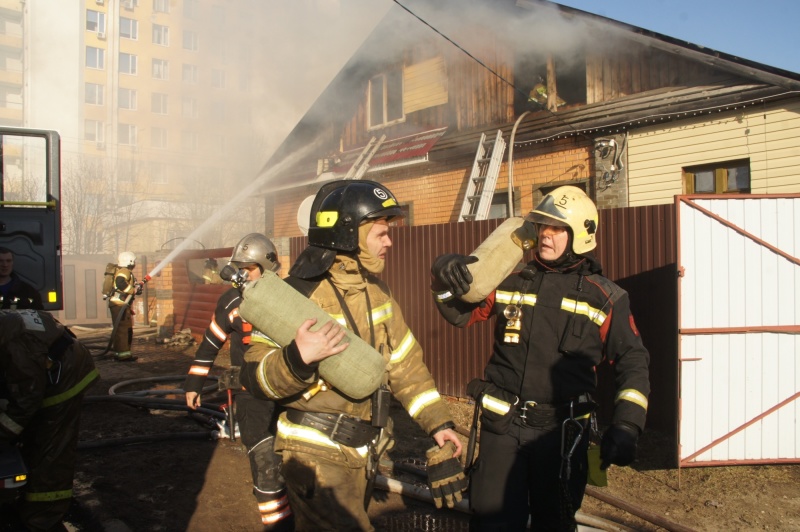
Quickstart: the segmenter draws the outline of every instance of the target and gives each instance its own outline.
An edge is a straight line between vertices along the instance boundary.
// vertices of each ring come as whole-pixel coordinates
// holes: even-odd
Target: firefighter
[[[280,458],[274,451],[274,434],[271,426],[275,406],[274,402],[255,398],[243,390],[235,396],[235,415],[239,425],[242,442],[247,448],[253,480],[253,488],[262,522],[268,531],[293,530],[293,519],[282,478],[279,473]],[[219,352],[230,336],[230,354],[232,370],[238,371],[244,363],[244,353],[250,347],[252,338],[259,337],[259,333],[239,315],[239,306],[242,300],[240,289],[235,287],[225,292],[219,299],[211,322],[197,351],[184,385],[187,405],[194,410],[201,405],[201,390]],[[251,281],[259,279],[264,271],[276,272],[280,268],[275,247],[271,241],[262,234],[250,233],[240,240],[234,248],[230,263]]]
[[[282,453],[282,468],[298,530],[373,530],[366,511],[371,495],[371,485],[381,453],[392,445],[391,424],[387,413],[391,393],[435,442],[429,451],[429,480],[437,505],[457,503],[466,482],[460,461],[461,444],[454,430],[454,423],[423,360],[422,349],[407,326],[398,305],[387,286],[375,276],[383,270],[386,254],[390,248],[389,221],[403,214],[393,194],[379,183],[365,180],[344,180],[327,183],[318,192],[311,207],[308,245],[291,268],[287,281],[333,318],[312,332],[316,319],[303,321],[289,346],[255,344],[248,352],[243,378],[250,392],[269,399],[284,401],[285,411],[279,416],[275,449]],[[361,401],[350,398],[319,377],[319,362],[346,349],[343,326],[375,348],[387,363],[380,369],[383,385]]]
[[[546,530],[575,530],[575,513],[581,505],[587,481],[587,451],[595,405],[591,395],[596,389],[595,367],[606,359],[614,366],[617,389],[612,425],[606,430],[601,443],[602,470],[610,464],[625,466],[634,460],[637,441],[645,423],[649,392],[648,355],[630,312],[628,293],[604,277],[592,251],[596,245],[598,218],[596,206],[580,188],[564,185],[547,194],[525,220],[534,224],[538,234],[535,256],[523,269],[508,276],[483,302],[467,303],[459,298],[473,281],[468,265],[478,258],[454,254],[438,256],[432,267],[434,300],[443,318],[459,328],[496,317],[493,351],[482,378],[470,382],[466,391],[482,405],[479,456],[471,472],[470,502],[475,530],[524,530],[529,517],[534,528]]]
[[[117,264],[117,270],[114,276],[113,293],[109,299],[109,304],[112,320],[112,347],[114,360],[121,362],[128,362],[135,361],[137,357],[132,355],[131,350],[133,335],[133,314],[132,305],[136,295],[141,295],[143,285],[137,282],[133,274],[136,260],[135,254],[129,251],[125,251],[119,254]]]
[[[18,274],[13,271],[14,263],[14,256],[12,251],[5,247],[0,247],[0,308],[5,309],[43,309],[42,299],[40,293],[32,286],[21,279]]]
[[[77,340],[71,332],[45,311],[29,310],[2,310],[0,314],[0,397],[3,405],[0,409],[0,445],[19,445],[28,473],[28,479],[15,506],[20,520],[29,531],[64,530],[62,520],[70,506],[82,398],[89,386],[99,377],[89,351]],[[13,518],[10,511],[3,511],[9,523]]]

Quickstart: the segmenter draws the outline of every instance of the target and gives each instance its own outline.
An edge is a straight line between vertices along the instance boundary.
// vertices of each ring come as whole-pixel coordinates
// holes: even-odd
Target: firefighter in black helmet
[[[373,530],[366,511],[370,496],[370,487],[381,453],[392,445],[390,420],[387,413],[391,393],[437,444],[430,450],[429,477],[438,504],[454,505],[466,481],[457,457],[462,449],[449,413],[422,358],[422,349],[413,336],[387,286],[375,276],[383,270],[386,254],[390,247],[389,222],[403,213],[392,193],[380,183],[364,180],[344,180],[328,183],[319,190],[312,205],[308,236],[309,244],[292,267],[287,282],[335,318],[314,332],[309,329],[316,321],[308,320],[298,329],[293,342],[285,346],[252,346],[246,360],[258,362],[258,372],[243,372],[246,387],[259,396],[282,401],[286,409],[278,421],[275,449],[282,453],[284,475],[298,530]],[[371,345],[384,357],[383,384],[369,399],[354,400],[320,378],[317,367],[322,360],[345,350],[343,326]]]
[[[292,514],[280,472],[280,458],[274,451],[273,415],[275,410],[275,402],[255,398],[245,390],[236,393],[234,414],[239,426],[242,442],[247,448],[253,482],[253,490],[264,529],[273,532],[294,530]],[[222,294],[218,301],[211,321],[197,350],[184,385],[187,405],[191,410],[201,406],[201,392],[205,381],[221,348],[231,337],[230,352],[231,366],[234,371],[244,366],[244,354],[253,343],[262,340],[263,336],[239,315],[239,307],[242,301],[242,295],[239,288],[234,287]],[[265,272],[276,272],[280,267],[275,246],[267,237],[259,233],[251,233],[242,238],[235,246],[229,262],[240,279],[257,280]]]
[[[617,387],[613,423],[601,440],[601,469],[613,464],[624,466],[634,461],[637,440],[644,426],[649,392],[648,355],[633,321],[627,293],[602,275],[601,266],[593,256],[598,226],[597,207],[579,187],[562,186],[547,194],[526,219],[537,227],[538,241],[534,258],[520,271],[510,274],[483,302],[467,303],[457,297],[466,293],[473,280],[467,265],[477,258],[454,254],[438,256],[432,267],[434,299],[441,314],[448,322],[461,328],[496,316],[494,348],[482,378],[470,382],[466,391],[482,405],[480,453],[471,475],[470,500],[474,530],[524,530],[529,517],[535,530],[575,530],[574,514],[581,505],[587,481],[587,450],[595,404],[591,396],[596,386],[595,367],[606,359],[614,366]]]

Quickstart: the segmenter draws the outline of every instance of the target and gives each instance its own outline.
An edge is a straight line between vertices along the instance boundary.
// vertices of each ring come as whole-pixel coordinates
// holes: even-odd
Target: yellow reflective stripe
[[[262,514],[262,524],[269,525],[277,522],[289,516],[293,513],[290,507],[286,507],[286,509],[282,511],[266,514]]]
[[[74,397],[84,390],[89,384],[99,377],[99,373],[96,369],[92,369],[82,380],[69,389],[59,394],[45,398],[42,402],[42,408],[49,407],[68,400]]]
[[[253,329],[252,333],[251,331],[250,341],[254,343],[261,343],[276,348],[280,348],[281,346],[267,335],[257,330]]]
[[[483,408],[490,411],[498,414],[503,415],[507,414],[510,410],[512,405],[509,403],[496,398],[484,393],[481,404]]]
[[[43,502],[67,499],[71,498],[73,494],[72,488],[67,490],[64,490],[48,492],[26,492],[25,497],[26,501],[33,502]]]
[[[563,298],[561,306],[562,310],[568,311],[573,313],[587,316],[592,321],[599,326],[602,326],[607,317],[607,315],[599,309],[592,307],[586,303],[566,298]]]
[[[275,501],[259,502],[258,505],[259,511],[263,513],[270,513],[275,511],[288,504],[288,497],[289,496],[285,495]]]
[[[391,302],[384,303],[385,304],[375,308],[372,313],[372,318],[374,323],[377,324],[381,323],[389,319],[393,316],[393,311]]]
[[[519,305],[524,305],[535,306],[537,301],[537,294],[521,294],[518,292],[510,292],[497,290],[495,293],[495,299],[498,303],[507,304],[513,303]]]
[[[269,396],[275,398],[279,398],[279,394],[271,385],[266,375],[266,362],[268,357],[277,351],[277,349],[273,349],[264,356],[259,363],[256,370],[256,375],[259,386],[262,391]]]
[[[332,318],[341,326],[347,328],[347,322],[343,314],[330,314],[331,318]]]
[[[208,367],[198,366],[192,365],[188,373],[191,375],[200,376],[204,376],[204,377],[208,375],[210,368]]]
[[[409,329],[396,350],[391,353],[390,359],[390,363],[398,363],[404,359],[411,351],[416,342],[412,333]]]
[[[615,398],[615,403],[623,400],[632,402],[640,406],[647,411],[648,405],[648,400],[646,396],[637,390],[633,389],[623,389],[618,392]]]
[[[441,398],[437,390],[434,388],[416,396],[411,402],[408,408],[408,413],[413,419],[417,418],[424,408],[442,399]]]
[[[0,426],[4,427],[12,433],[16,435],[21,434],[23,430],[22,426],[18,424],[6,414],[4,412],[0,412]]]
[[[320,445],[340,450],[340,445],[329,438],[324,434],[317,430],[303,425],[295,424],[282,417],[278,419],[277,428],[277,433],[285,439]],[[368,453],[368,445],[354,448],[362,457],[366,457]]]

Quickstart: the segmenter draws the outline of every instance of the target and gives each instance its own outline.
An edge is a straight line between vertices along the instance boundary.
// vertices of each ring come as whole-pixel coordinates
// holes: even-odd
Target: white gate
[[[676,198],[677,207],[679,286],[678,290],[680,383],[679,435],[679,463],[681,467],[746,463],[800,462],[800,274],[800,195],[728,195],[722,196],[680,196]]]

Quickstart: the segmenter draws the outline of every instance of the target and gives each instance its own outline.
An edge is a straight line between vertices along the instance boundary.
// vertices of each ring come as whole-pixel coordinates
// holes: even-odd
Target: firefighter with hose
[[[279,416],[275,447],[282,455],[282,469],[298,530],[374,530],[367,515],[371,485],[380,456],[392,443],[389,403],[392,394],[435,443],[428,451],[428,481],[437,506],[459,502],[466,480],[459,460],[461,446],[448,410],[422,357],[422,348],[410,330],[388,287],[377,276],[383,269],[391,243],[389,222],[403,213],[393,194],[380,183],[366,180],[339,180],[322,185],[311,206],[308,245],[293,265],[286,280],[299,294],[286,286],[287,297],[276,306],[265,291],[263,301],[255,296],[263,279],[244,291],[243,316],[275,339],[268,322],[280,320],[282,315],[297,314],[299,326],[289,331],[289,342],[255,345],[248,351],[242,379],[253,395],[283,402],[286,410]],[[363,378],[357,369],[359,359],[349,364],[348,353],[356,343],[378,358],[375,367],[377,385],[363,398],[348,396],[344,391],[355,381]],[[321,317],[308,319],[303,303],[316,308]]]
[[[201,406],[201,390],[219,352],[230,337],[231,371],[236,375],[231,377],[229,386],[238,382],[238,371],[244,364],[244,354],[253,343],[264,340],[261,334],[239,315],[239,306],[242,300],[240,289],[243,282],[258,280],[265,271],[276,272],[280,267],[275,246],[266,236],[258,233],[251,233],[242,238],[235,246],[228,266],[220,273],[224,277],[231,277],[234,287],[228,290],[219,298],[211,321],[197,350],[184,385],[187,406],[193,410]],[[276,406],[273,401],[253,398],[245,389],[235,394],[235,418],[238,422],[242,442],[246,446],[250,463],[253,482],[253,489],[264,530],[275,531],[293,531],[293,518],[280,470],[281,459],[274,451],[273,414]],[[234,416],[234,412],[229,412],[229,416]]]
[[[132,305],[136,295],[141,295],[144,282],[137,282],[133,274],[136,261],[135,253],[128,251],[124,251],[118,255],[117,266],[113,274],[113,281],[110,294],[108,298],[109,306],[112,318],[112,328],[111,349],[114,360],[121,362],[131,362],[137,359],[131,352],[131,348],[133,336],[133,312]]]
[[[612,425],[604,432],[600,446],[601,470],[612,464],[624,466],[634,461],[637,441],[644,427],[650,389],[648,369],[649,358],[631,314],[628,293],[602,275],[602,268],[593,253],[599,221],[596,206],[580,188],[564,185],[547,194],[524,221],[536,233],[534,258],[521,269],[480,288],[503,258],[488,253],[468,255],[448,254],[437,257],[432,266],[434,300],[443,318],[460,328],[495,317],[494,347],[482,378],[469,383],[466,390],[482,408],[479,455],[470,476],[471,530],[525,530],[529,517],[535,529],[567,531],[576,530],[575,513],[580,507],[587,482],[589,439],[595,407],[596,366],[606,360],[613,365],[617,387]],[[474,289],[487,296],[470,300],[466,296]],[[472,275],[480,264],[488,275]]]
[[[65,530],[62,521],[70,508],[82,398],[89,386],[99,378],[90,353],[72,333],[47,312],[34,310],[1,310],[0,315],[0,454],[7,457],[9,448],[19,449],[28,474],[27,483],[15,490],[0,488],[0,525],[15,526],[20,523],[28,530],[36,532],[58,530]],[[13,502],[7,500],[5,495],[19,490]]]

